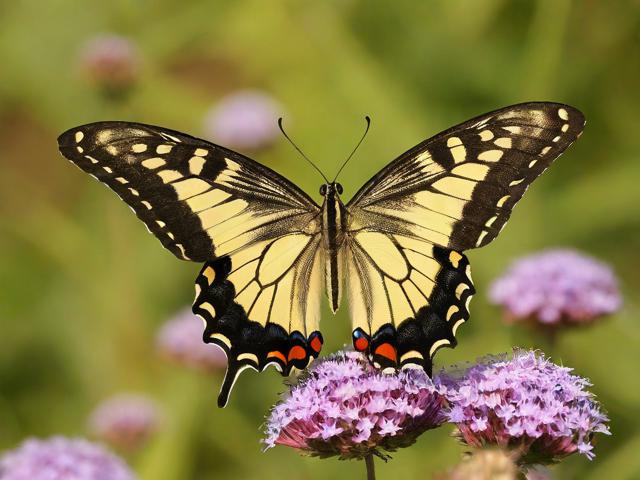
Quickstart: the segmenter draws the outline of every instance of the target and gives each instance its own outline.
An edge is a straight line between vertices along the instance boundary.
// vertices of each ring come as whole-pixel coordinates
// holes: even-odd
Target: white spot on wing
[[[465,322],[465,319],[460,319],[453,325],[452,332],[455,337],[458,327],[461,325]]]
[[[511,138],[506,137],[502,137],[495,140],[494,143],[496,146],[503,148],[512,148],[512,142]]]
[[[206,161],[205,159],[200,156],[193,156],[189,161],[189,170],[191,174],[195,175],[199,175],[201,172],[203,168]]]
[[[482,161],[495,162],[500,160],[504,153],[502,150],[486,150],[488,151],[481,152],[478,156],[478,160]]]
[[[158,168],[165,165],[166,161],[162,158],[158,157],[152,157],[141,162],[142,166],[148,169],[153,169]]]
[[[488,232],[484,230],[483,230],[479,236],[477,241],[476,243],[476,247],[480,246],[484,238],[487,234]]]
[[[436,351],[441,347],[447,345],[451,343],[448,339],[442,339],[437,341],[432,345],[432,346],[429,352],[430,356],[433,356]]]
[[[451,148],[456,146],[463,145],[463,144],[460,138],[455,136],[454,136],[447,139],[447,147]]]
[[[146,151],[147,149],[147,145],[145,144],[140,143],[138,144],[134,144],[132,147],[132,151],[136,153],[141,153]]]
[[[487,141],[491,140],[494,136],[493,132],[492,132],[489,130],[482,130],[479,135],[482,141]]]

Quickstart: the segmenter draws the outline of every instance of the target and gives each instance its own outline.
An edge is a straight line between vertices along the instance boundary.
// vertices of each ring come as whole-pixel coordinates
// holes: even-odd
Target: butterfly
[[[204,341],[220,346],[228,356],[228,367],[217,403],[224,407],[239,373],[248,368],[262,371],[272,365],[284,375],[305,367],[319,355],[324,341],[318,325],[323,284],[333,313],[339,308],[343,290],[348,290],[353,329],[352,340],[355,350],[365,353],[373,365],[386,373],[401,368],[420,368],[431,374],[433,356],[440,347],[456,345],[455,331],[469,318],[469,303],[475,291],[465,250],[490,244],[506,224],[513,208],[532,182],[581,135],[585,122],[581,111],[559,103],[533,102],[509,106],[477,117],[446,130],[406,151],[375,175],[345,204],[341,199],[342,185],[328,180],[320,187],[321,205],[280,174],[243,155],[201,139],[161,127],[121,121],[97,122],[73,128],[59,136],[59,149],[65,157],[117,193],[167,249],[180,259],[205,263],[196,279],[193,311],[205,321]]]

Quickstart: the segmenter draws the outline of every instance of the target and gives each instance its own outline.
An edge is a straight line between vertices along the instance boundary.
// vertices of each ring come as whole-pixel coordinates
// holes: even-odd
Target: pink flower
[[[123,461],[100,446],[82,439],[70,439],[63,437],[53,437],[45,440],[35,439],[29,439],[25,441],[16,449],[5,453],[0,457],[0,479],[5,480],[134,480],[135,476]]]
[[[135,84],[139,76],[140,64],[140,59],[136,48],[132,41],[124,37],[112,34],[104,34],[90,38],[83,47],[80,58],[80,68],[89,81],[98,87],[103,89],[108,93],[119,93]]]
[[[255,90],[239,91],[224,98],[207,113],[204,122],[205,135],[217,144],[234,148],[250,150],[256,150],[269,146],[279,135],[277,120],[282,114],[282,109],[276,101],[265,93]]]
[[[226,356],[223,350],[215,345],[204,343],[203,338],[204,327],[201,320],[193,314],[190,307],[178,312],[175,316],[162,326],[158,334],[157,341],[158,348],[167,358],[190,367],[205,370],[212,370],[225,369],[227,362]]]
[[[443,420],[441,411],[444,401],[441,388],[435,385],[422,370],[407,369],[393,374],[383,374],[372,367],[360,353],[345,351],[319,361],[313,365],[298,385],[292,387],[288,395],[273,408],[267,420],[265,445],[269,448],[278,444],[289,446],[312,455],[325,457],[337,455],[341,458],[363,458],[373,454],[383,457],[382,450],[391,451],[411,445],[423,431],[440,426]]]
[[[144,444],[153,433],[158,429],[160,421],[160,410],[155,401],[148,397],[142,395],[128,394],[121,394],[110,398],[100,404],[91,414],[89,420],[90,430],[99,438],[113,445],[126,450],[134,450]]]
[[[493,303],[501,305],[505,308],[508,319],[512,321],[533,320],[545,325],[578,324],[591,322],[598,318],[616,311],[621,307],[622,302],[615,275],[609,266],[575,251],[558,249],[551,250],[523,258],[515,262],[503,276],[494,281],[490,290],[490,298]]]

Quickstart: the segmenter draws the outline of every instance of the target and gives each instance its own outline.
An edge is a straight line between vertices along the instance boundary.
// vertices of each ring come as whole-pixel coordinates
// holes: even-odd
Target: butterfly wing
[[[196,281],[196,295],[193,311],[206,321],[204,339],[221,347],[227,355],[228,367],[218,400],[219,406],[224,406],[239,374],[248,367],[260,372],[272,365],[283,375],[288,375],[293,368],[304,369],[319,353],[322,347],[323,339],[319,331],[319,307],[321,287],[320,236],[297,232],[259,244],[235,255],[227,256],[205,264]]]
[[[228,370],[218,403],[225,405],[232,386],[240,371],[249,367],[262,370],[272,363],[286,376],[293,367],[302,368],[319,353],[323,337],[317,332],[321,273],[319,259],[320,229],[319,206],[290,182],[273,171],[233,151],[175,131],[142,124],[122,122],[100,122],[71,129],[60,136],[59,147],[64,156],[115,191],[132,209],[164,246],[180,259],[206,262],[197,278],[194,311],[206,321],[204,341],[219,345],[228,355]]]
[[[581,133],[585,122],[582,113],[566,104],[536,102],[510,106],[478,117],[451,128],[407,151],[367,182],[347,205],[350,216],[351,233],[347,248],[351,298],[354,320],[354,344],[369,352],[382,365],[420,365],[429,371],[432,357],[439,346],[454,345],[456,328],[468,318],[468,302],[474,292],[467,261],[461,251],[486,245],[497,236],[507,221],[514,206],[529,186]]]

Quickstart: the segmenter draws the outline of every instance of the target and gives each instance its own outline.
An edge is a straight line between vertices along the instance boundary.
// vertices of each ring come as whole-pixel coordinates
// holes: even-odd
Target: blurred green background
[[[282,446],[262,454],[260,426],[283,384],[276,372],[245,374],[238,382],[229,407],[221,411],[214,405],[221,376],[200,374],[166,363],[158,355],[154,344],[157,327],[192,300],[193,282],[200,265],[179,262],[162,248],[120,200],[58,155],[55,138],[64,130],[86,122],[110,119],[141,120],[202,136],[204,113],[224,96],[244,87],[266,91],[284,106],[289,133],[326,173],[334,172],[361,133],[365,113],[374,119],[369,136],[341,177],[347,199],[384,164],[419,141],[469,117],[506,105],[529,100],[555,100],[580,107],[589,121],[584,135],[528,193],[499,239],[483,250],[470,252],[478,294],[472,305],[472,320],[460,330],[458,349],[438,352],[436,368],[490,353],[508,351],[512,345],[537,346],[535,337],[502,323],[500,311],[486,302],[487,285],[517,256],[551,246],[574,246],[615,266],[626,302],[622,312],[592,327],[568,331],[561,336],[552,357],[594,381],[593,389],[611,416],[612,437],[599,437],[595,462],[574,456],[553,469],[557,478],[640,478],[640,332],[638,292],[640,285],[640,121],[640,6],[639,2],[462,0],[438,2],[342,0],[320,2],[247,0],[179,2],[175,0],[94,2],[0,1],[0,449],[10,448],[29,435],[84,435],[87,415],[103,397],[126,390],[151,393],[167,409],[165,427],[143,451],[127,458],[143,479],[283,478],[304,479],[364,476],[363,464],[305,458]],[[104,31],[128,36],[140,51],[140,81],[124,99],[108,99],[79,73],[79,56],[85,41]],[[423,479],[454,465],[462,452],[446,427],[424,434],[415,445],[396,454],[388,464],[378,463],[379,478]],[[251,154],[316,196],[320,179],[282,138],[271,149]],[[346,307],[334,317],[324,308],[325,353],[335,350],[351,338]]]

